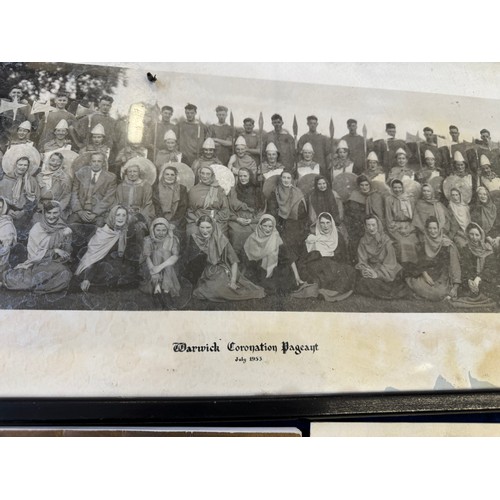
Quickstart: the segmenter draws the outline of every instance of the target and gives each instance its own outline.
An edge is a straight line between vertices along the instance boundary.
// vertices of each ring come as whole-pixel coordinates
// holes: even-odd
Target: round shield
[[[122,179],[124,178],[127,168],[133,165],[139,167],[140,171],[141,178],[143,179],[151,185],[155,183],[157,173],[155,165],[149,160],[143,157],[135,157],[130,159],[122,166],[120,174]]]
[[[297,183],[297,187],[301,190],[304,195],[304,196],[308,196],[314,188],[315,183],[315,179],[319,176],[316,174],[310,173],[312,174],[307,174],[303,176],[299,179]]]
[[[421,184],[416,181],[406,178],[408,177],[403,177],[403,180],[402,180],[405,193],[412,195],[415,200],[419,199],[421,191]]]
[[[177,179],[179,183],[185,186],[188,191],[194,186],[195,182],[195,176],[193,170],[187,165],[183,163],[177,162],[170,163],[170,162],[163,165],[160,170],[160,179],[163,172],[166,167],[169,166],[175,167],[178,173]]]
[[[465,178],[459,177],[455,175],[451,175],[444,180],[442,189],[447,199],[450,199],[450,193],[453,188],[457,189],[460,191],[463,203],[469,204],[472,198],[472,189],[470,185]]]
[[[269,199],[276,188],[277,187],[280,176],[276,175],[273,175],[265,180],[263,186],[263,193],[266,199]]]
[[[218,164],[214,164],[210,166],[213,170],[216,178],[219,185],[224,191],[227,196],[231,189],[235,184],[235,180],[234,175],[226,166]]]
[[[372,182],[371,180],[372,188],[379,193],[384,196],[390,193],[390,189],[385,182],[378,180],[373,180]]]
[[[435,194],[438,195],[436,194],[442,193],[442,188],[444,179],[440,176],[437,176],[432,178],[428,181],[428,185],[429,183],[433,189]]]
[[[30,170],[31,174],[35,173],[38,169],[40,165],[41,159],[40,153],[33,146],[25,144],[18,144],[16,145],[12,145],[5,153],[2,159],[2,168],[5,173],[11,177],[14,173],[18,159],[22,157],[27,157],[30,162]]]
[[[357,177],[355,174],[349,173],[341,173],[334,178],[333,185],[333,189],[339,194],[341,198],[344,202],[348,200],[351,194],[357,187],[356,181]]]

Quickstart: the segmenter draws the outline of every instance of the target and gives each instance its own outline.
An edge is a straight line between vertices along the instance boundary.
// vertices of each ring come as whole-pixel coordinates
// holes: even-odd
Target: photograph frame
[[[25,422],[29,425],[45,422],[50,425],[59,420],[57,413],[61,414],[61,422],[84,422],[89,425],[93,422],[107,422],[111,425],[121,420],[117,413],[132,415],[123,417],[125,421],[137,423],[153,411],[152,421],[176,423],[189,422],[196,415],[210,415],[207,421],[242,421],[249,417],[257,419],[294,418],[314,419],[350,417],[415,414],[426,415],[447,412],[452,413],[493,411],[498,409],[498,393],[494,390],[466,391],[456,390],[436,392],[400,392],[396,394],[380,393],[360,393],[311,396],[234,397],[172,398],[5,398],[0,401],[0,408],[4,408],[8,415],[4,421],[5,425],[13,425],[17,422]],[[29,407],[37,414],[31,420],[25,412]],[[214,412],[209,410],[214,408],[218,409]]]

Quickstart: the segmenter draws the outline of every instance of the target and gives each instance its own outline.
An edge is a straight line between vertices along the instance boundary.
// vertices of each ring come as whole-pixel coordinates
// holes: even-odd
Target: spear
[[[258,124],[259,128],[259,140],[260,162],[260,178],[261,188],[262,190],[263,178],[262,168],[263,160],[263,129],[264,123],[263,116],[262,112],[260,112]]]
[[[154,113],[153,111],[153,116],[155,120],[154,133],[153,157],[153,161],[156,165],[157,151],[157,144],[158,124],[158,117],[155,112]],[[158,102],[156,100],[156,107],[154,108],[154,112],[158,106]]]
[[[362,132],[364,140],[364,152],[365,158],[366,160],[367,152],[367,129],[366,124],[364,124],[362,130]]]
[[[235,132],[234,119],[233,114],[231,109],[230,114],[230,122],[232,137],[232,152],[234,155],[235,151]]]
[[[417,131],[416,138],[417,150],[419,162],[420,167],[421,171],[423,169],[422,162],[421,154],[420,149],[419,143],[420,143],[419,131]]]
[[[294,116],[293,124],[294,144],[295,153],[294,157],[295,159],[294,164],[294,168],[296,172],[297,170],[297,144],[298,126],[296,116],[295,114]]]
[[[201,116],[198,117],[197,137],[197,158],[201,157],[200,156],[200,146],[201,128]]]
[[[330,120],[329,128],[330,136],[331,148],[331,152],[333,155],[334,143],[334,125],[332,117]]]

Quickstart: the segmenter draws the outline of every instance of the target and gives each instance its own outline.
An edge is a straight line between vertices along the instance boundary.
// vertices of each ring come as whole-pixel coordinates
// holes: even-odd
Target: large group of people
[[[69,99],[63,92],[54,98],[54,108],[43,115],[32,114],[27,106],[0,114],[0,147],[3,165],[0,174],[0,280],[2,289],[49,293],[65,290],[83,294],[93,287],[132,287],[150,295],[159,308],[177,308],[180,295],[216,302],[239,301],[275,296],[278,309],[283,297],[338,302],[354,294],[385,300],[407,299],[446,300],[460,308],[495,307],[499,299],[500,185],[500,152],[485,129],[480,132],[481,139],[470,143],[460,140],[459,128],[451,124],[449,145],[438,145],[437,135],[427,125],[423,130],[425,140],[412,142],[397,138],[395,123],[386,123],[386,137],[374,140],[358,134],[356,119],[347,120],[347,134],[337,139],[317,132],[318,120],[313,114],[307,118],[308,132],[299,138],[286,131],[280,114],[271,116],[272,132],[256,131],[254,118],[244,118],[242,129],[227,124],[228,108],[216,106],[217,123],[208,126],[197,120],[197,106],[186,104],[183,118],[174,123],[172,106],[164,106],[157,121],[143,123],[140,138],[131,139],[127,127],[110,116],[114,98],[103,94],[95,108],[78,117],[68,110]],[[25,103],[22,89],[14,87],[8,97],[17,103]]]

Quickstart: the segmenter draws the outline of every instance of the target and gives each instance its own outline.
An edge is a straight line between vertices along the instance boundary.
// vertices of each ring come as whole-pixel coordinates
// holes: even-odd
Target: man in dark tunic
[[[404,140],[396,138],[396,125],[393,123],[387,123],[385,129],[387,136],[385,139],[379,139],[374,142],[374,150],[379,160],[383,167],[384,171],[388,174],[396,161],[396,151],[401,148],[406,152],[408,158],[411,156],[411,152]]]
[[[38,145],[42,148],[46,143],[55,139],[55,127],[64,119],[69,126],[73,126],[76,119],[75,115],[66,110],[69,101],[67,93],[60,91],[57,95],[54,101],[55,106],[55,110],[49,112],[39,128],[40,136],[39,135]]]
[[[167,131],[172,130],[177,137],[178,133],[178,128],[176,124],[170,122],[174,111],[172,107],[168,105],[166,105],[161,108],[161,119],[150,126],[145,135],[145,144],[148,149],[148,157],[154,162],[154,157],[158,150],[162,148],[164,143],[164,138]],[[156,151],[153,149],[156,148]]]
[[[232,136],[233,132],[231,126],[226,123],[228,108],[219,104],[215,109],[218,121],[218,123],[214,124],[209,127],[209,136],[214,140],[216,147],[215,153],[223,165],[227,166],[230,158],[233,152]]]
[[[271,118],[272,124],[275,130],[266,134],[265,133],[263,140],[263,152],[265,152],[266,148],[269,143],[274,143],[280,153],[279,160],[282,165],[286,168],[293,170],[295,166],[296,153],[294,137],[283,129],[283,118],[278,114],[274,114]]]
[[[245,140],[247,147],[247,153],[253,158],[258,166],[261,162],[259,146],[259,138],[258,134],[254,131],[255,121],[253,118],[248,117],[243,120],[243,130],[240,134]]]
[[[76,121],[74,127],[70,127],[70,131],[76,143],[82,148],[89,145],[91,141],[92,130],[99,124],[103,126],[105,133],[105,143],[113,152],[113,148],[117,141],[117,121],[109,115],[114,99],[109,96],[105,95],[100,98],[97,111],[91,114],[84,116]]]
[[[185,113],[186,119],[178,124],[178,136],[179,149],[183,156],[182,162],[190,167],[201,151],[201,147],[208,135],[208,128],[200,121],[196,119],[197,107],[193,104],[188,103],[185,107]]]
[[[311,144],[311,145],[314,150],[313,161],[319,164],[321,175],[325,175],[327,167],[327,159],[331,149],[329,138],[320,133],[317,132],[318,120],[316,116],[312,115],[307,117],[307,124],[309,129],[308,133],[301,136],[298,142],[298,151],[302,151],[303,146],[307,143]]]
[[[420,155],[421,157],[422,165],[425,164],[425,152],[430,149],[435,159],[435,165],[438,170],[444,171],[448,170],[448,164],[447,160],[444,156],[442,149],[438,148],[436,141],[436,137],[432,128],[426,126],[423,130],[425,140],[419,144]]]
[[[500,152],[497,145],[494,145],[492,141],[490,132],[486,129],[482,129],[480,132],[481,139],[475,141],[476,146],[478,150],[478,156],[484,155],[490,160],[492,169],[498,177],[500,174]]]
[[[352,119],[347,120],[347,125],[349,133],[341,138],[347,143],[349,150],[350,157],[354,164],[353,169],[353,174],[360,175],[365,169],[365,142],[363,137],[357,133],[357,120],[350,118]]]

